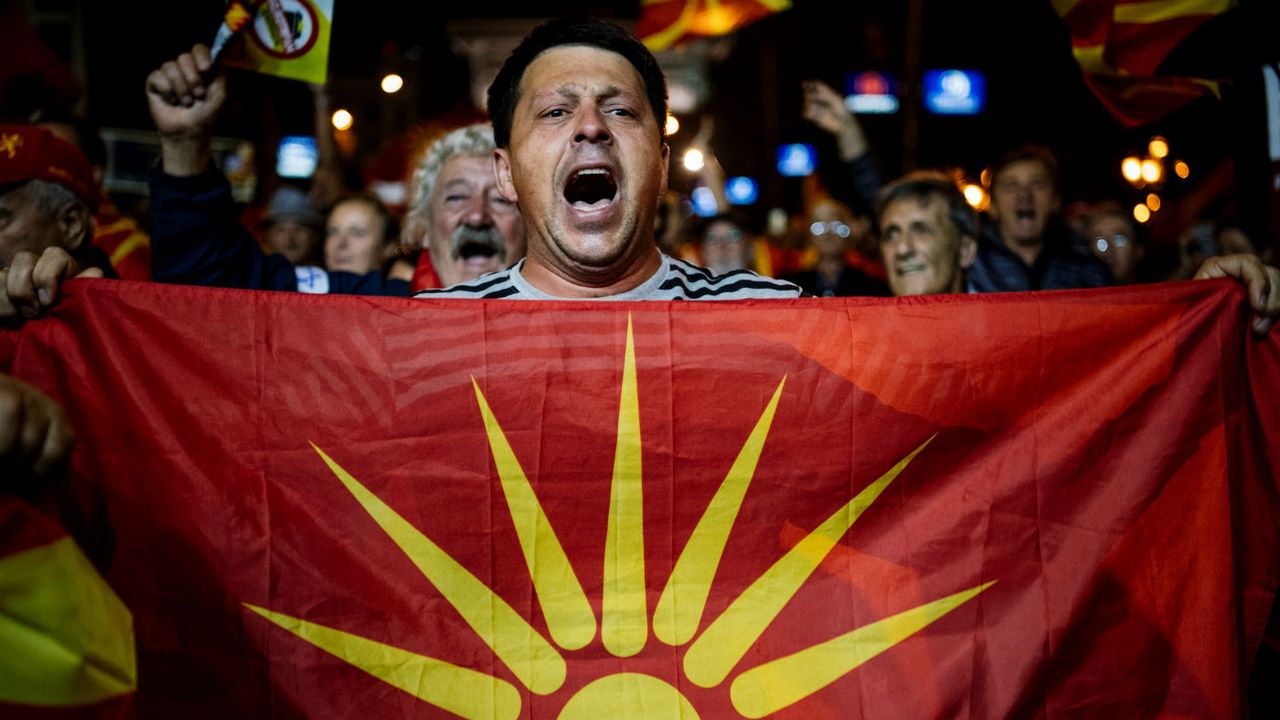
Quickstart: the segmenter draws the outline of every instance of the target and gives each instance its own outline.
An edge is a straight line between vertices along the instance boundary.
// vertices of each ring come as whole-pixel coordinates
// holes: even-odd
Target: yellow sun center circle
[[[636,673],[620,673],[595,680],[576,693],[566,704],[558,716],[558,720],[596,720],[605,717],[615,720],[644,720],[648,718],[677,718],[681,720],[698,720],[699,716],[688,700],[673,686],[655,677]]]

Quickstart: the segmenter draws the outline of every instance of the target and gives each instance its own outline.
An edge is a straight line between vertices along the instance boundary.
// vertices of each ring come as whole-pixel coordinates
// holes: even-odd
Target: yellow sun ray
[[[678,559],[655,608],[653,633],[667,645],[682,645],[691,639],[700,624],[708,595],[729,535],[737,518],[744,497],[753,477],[785,383],[784,376],[719,488],[701,517]]]
[[[641,457],[642,445],[639,417],[634,345],[631,320],[629,315],[618,422],[617,441],[607,526],[602,595],[602,640],[606,649],[616,657],[630,657],[643,649],[647,638],[647,604],[645,580]]]
[[[722,682],[845,533],[882,492],[931,441],[931,437],[870,485],[808,535],[767,570],[740,595],[708,627],[691,646],[684,660],[685,675],[695,684],[709,689]]]
[[[533,583],[537,598],[553,639],[560,647],[572,650],[580,649],[590,643],[596,633],[596,618],[584,591],[525,473],[476,381],[471,379],[487,432],[489,444],[501,482],[504,494]]]
[[[476,720],[515,720],[521,711],[521,697],[516,688],[509,683],[490,675],[388,645],[356,635],[243,602],[245,607],[305,641],[333,655],[347,663],[415,697],[461,717]]]
[[[991,581],[878,621],[793,654],[764,664],[743,673],[732,682],[730,693],[734,708],[747,718],[761,718],[808,697],[880,654],[892,648],[995,584]]]
[[[544,695],[556,691],[563,683],[567,673],[565,661],[553,647],[505,601],[348,473],[318,447],[311,445],[359,503],[463,618],[472,629],[516,676],[523,685],[536,694]]]

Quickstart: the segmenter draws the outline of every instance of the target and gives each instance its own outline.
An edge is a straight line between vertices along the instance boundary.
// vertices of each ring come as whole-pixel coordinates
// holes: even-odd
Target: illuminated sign
[[[808,144],[785,144],[778,147],[777,155],[777,166],[779,174],[789,177],[803,177],[813,174],[816,164],[816,152],[813,146]]]
[[[845,101],[846,107],[852,112],[860,114],[892,114],[898,111],[900,104],[895,89],[896,83],[892,77],[884,73],[868,71],[849,74],[846,79],[845,88],[846,92]]]
[[[982,112],[985,104],[985,78],[982,73],[970,70],[946,69],[944,70],[929,70],[924,72],[924,96],[926,108],[932,113],[951,115],[973,115]]]
[[[730,204],[739,205],[749,205],[755,203],[758,197],[758,185],[752,178],[741,176],[728,178],[725,188],[726,195]]]
[[[309,178],[314,174],[318,160],[318,153],[315,138],[306,136],[285,136],[281,141],[278,149],[276,171],[281,178]]]
[[[708,188],[704,186],[695,187],[691,194],[692,205],[694,213],[700,217],[712,217],[718,214],[718,208],[714,193]]]

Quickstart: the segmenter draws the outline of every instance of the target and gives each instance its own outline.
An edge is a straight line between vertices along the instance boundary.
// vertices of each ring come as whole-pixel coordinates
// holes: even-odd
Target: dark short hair
[[[994,189],[999,175],[1008,167],[1018,162],[1029,161],[1039,162],[1049,174],[1053,189],[1057,193],[1061,192],[1060,166],[1056,154],[1047,146],[1035,144],[1025,144],[1007,151],[999,155],[989,168],[991,188]]]
[[[948,218],[961,237],[966,236],[977,238],[977,224],[975,214],[954,179],[941,171],[922,170],[909,173],[882,188],[876,196],[875,209],[877,228],[885,210],[890,204],[903,200],[915,200],[922,206],[926,205],[935,197],[941,198],[946,204]]]
[[[659,139],[663,138],[667,105],[667,90],[664,76],[653,54],[637,39],[623,28],[597,19],[563,18],[547,22],[533,30],[511,53],[488,90],[487,107],[493,126],[496,145],[500,148],[508,148],[515,109],[520,97],[520,86],[526,69],[543,51],[562,46],[590,46],[621,55],[633,65],[643,80],[647,97],[655,118]]]

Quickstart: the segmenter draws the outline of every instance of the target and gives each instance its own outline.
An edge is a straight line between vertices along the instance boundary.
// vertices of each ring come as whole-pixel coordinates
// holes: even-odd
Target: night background
[[[1185,160],[1193,170],[1187,181],[1168,182],[1161,192],[1169,210],[1213,171],[1235,179],[1235,197],[1219,194],[1209,211],[1241,214],[1261,244],[1273,244],[1271,168],[1267,155],[1260,65],[1280,59],[1280,2],[1251,0],[1201,26],[1161,65],[1161,73],[1227,78],[1222,100],[1204,99],[1143,128],[1127,129],[1110,116],[1088,88],[1072,55],[1068,30],[1047,0],[999,0],[974,4],[923,0],[919,43],[907,42],[907,2],[796,0],[792,9],[755,23],[711,44],[706,67],[707,95],[695,113],[681,115],[682,130],[670,139],[676,159],[693,137],[703,116],[715,119],[710,145],[730,175],[748,175],[760,181],[760,201],[749,211],[760,225],[769,206],[801,210],[801,180],[780,177],[773,166],[778,143],[810,142],[827,156],[835,146],[801,118],[800,81],[817,77],[841,91],[848,72],[878,69],[902,79],[908,52],[918,52],[920,68],[974,68],[987,74],[987,105],[983,114],[967,117],[920,114],[914,149],[904,134],[904,114],[861,117],[883,175],[890,178],[911,167],[961,168],[973,180],[999,151],[1030,141],[1048,144],[1062,157],[1065,201],[1113,199],[1131,204],[1146,196],[1123,181],[1118,167],[1125,155],[1143,154],[1152,135],[1168,138],[1172,159]],[[503,25],[511,18],[545,18],[560,14],[591,14],[633,27],[641,8],[639,2],[588,3],[470,2],[463,4],[336,0],[329,68],[329,92],[334,104],[353,111],[355,148],[345,162],[353,180],[370,179],[399,152],[396,140],[425,121],[462,123],[476,116],[470,100],[470,68],[451,31]],[[142,90],[147,72],[198,42],[209,43],[224,11],[221,0],[176,3],[154,0],[120,3],[27,0],[15,4],[29,12],[78,10],[82,28],[68,30],[55,23],[37,27],[63,57],[82,47],[84,80],[83,110],[102,127],[151,130]],[[260,192],[271,190],[273,149],[279,135],[314,133],[311,93],[303,83],[232,70],[230,102],[216,134],[257,143]],[[377,88],[383,74],[394,71],[406,77],[405,90],[388,96]],[[688,191],[690,176],[673,161],[672,188]]]

